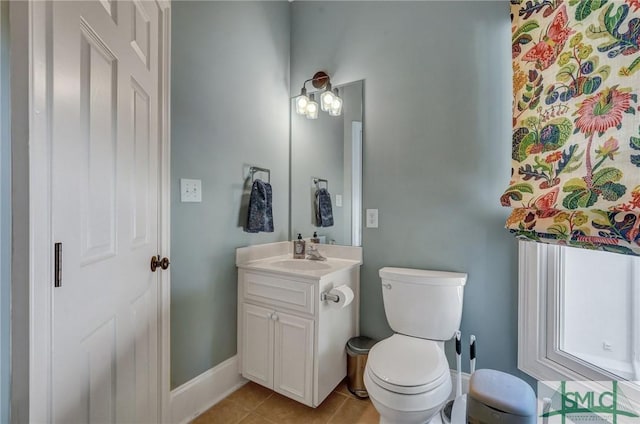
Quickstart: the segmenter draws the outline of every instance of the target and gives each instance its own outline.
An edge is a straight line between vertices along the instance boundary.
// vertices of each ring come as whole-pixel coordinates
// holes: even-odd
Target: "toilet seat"
[[[450,380],[448,363],[442,349],[438,346],[437,342],[398,334],[394,335],[376,344],[370,351],[367,362],[367,372],[373,383],[391,392],[410,395],[424,393],[438,388]]]

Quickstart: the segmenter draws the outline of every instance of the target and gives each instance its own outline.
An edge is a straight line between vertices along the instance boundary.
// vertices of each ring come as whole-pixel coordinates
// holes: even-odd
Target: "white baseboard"
[[[450,369],[451,376],[452,382],[452,390],[448,400],[453,400],[455,397],[456,389],[457,373],[454,369]],[[461,373],[462,391],[463,394],[468,393],[469,382],[470,378],[470,374],[462,372],[464,373]]]
[[[243,385],[248,381],[241,376],[238,371],[238,358],[235,356],[219,364],[170,392],[170,400],[171,423],[175,423],[186,424],[237,389]]]

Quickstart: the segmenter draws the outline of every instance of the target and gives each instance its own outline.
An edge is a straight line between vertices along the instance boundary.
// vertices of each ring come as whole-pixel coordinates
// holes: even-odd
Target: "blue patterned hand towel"
[[[250,233],[265,232],[274,232],[272,209],[272,188],[270,184],[258,179],[253,182],[250,197],[247,224],[245,231]]]
[[[316,222],[318,227],[328,227],[333,226],[334,222],[333,218],[331,198],[329,193],[327,189],[321,188],[316,191],[315,198],[316,218]]]

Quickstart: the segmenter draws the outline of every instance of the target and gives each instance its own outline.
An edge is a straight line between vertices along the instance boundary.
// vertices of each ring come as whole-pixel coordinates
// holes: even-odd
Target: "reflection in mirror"
[[[310,238],[316,231],[321,243],[361,246],[362,221],[362,137],[364,80],[351,83],[338,86],[340,96],[343,100],[343,110],[341,116],[331,116],[325,112],[320,112],[317,119],[308,119],[304,116],[295,113],[295,103],[291,107],[291,192],[290,201],[291,237],[295,238],[299,232],[305,238]],[[329,226],[324,226],[332,221],[327,219],[327,208],[321,208],[322,214],[317,216],[316,194],[320,188],[328,191],[331,204],[333,224]]]

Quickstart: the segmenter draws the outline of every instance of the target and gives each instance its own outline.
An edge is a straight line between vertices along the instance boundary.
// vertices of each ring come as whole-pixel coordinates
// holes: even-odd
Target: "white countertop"
[[[320,279],[332,273],[348,269],[354,267],[360,266],[362,262],[358,260],[332,258],[328,257],[326,261],[320,261],[305,259],[293,259],[291,254],[278,255],[237,264],[238,268],[249,270],[267,272],[276,274],[306,278]]]

